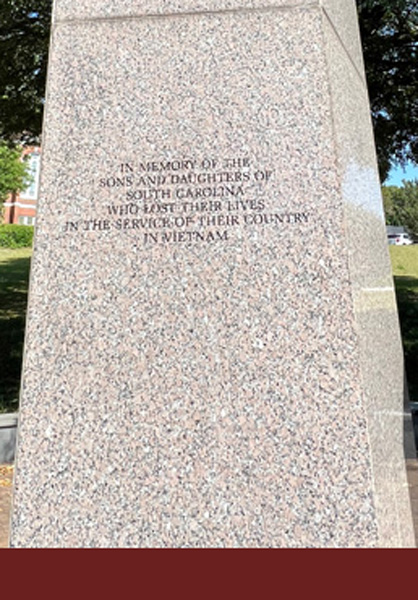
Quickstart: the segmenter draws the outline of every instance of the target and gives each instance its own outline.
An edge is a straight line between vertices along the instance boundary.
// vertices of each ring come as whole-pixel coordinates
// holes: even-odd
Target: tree
[[[416,0],[357,0],[364,56],[381,180],[385,180],[392,164],[404,164],[409,160],[418,164],[418,5]]]
[[[16,192],[22,189],[26,186],[30,179],[28,174],[27,165],[21,158],[21,151],[18,149],[11,149],[3,143],[0,143],[0,206],[7,198],[11,193]]]
[[[386,218],[387,225],[404,226],[409,232],[414,239],[418,240],[418,179],[413,182],[409,181],[403,181],[403,187],[389,186],[385,186],[382,188]]]
[[[46,76],[52,0],[1,0],[0,9],[0,139],[6,140],[31,142],[37,139],[41,132]]]
[[[392,163],[404,164],[407,159],[418,164],[418,55],[418,8],[416,0],[356,0],[358,8],[380,172],[383,181],[386,177]],[[0,139],[32,141],[38,137],[41,132],[52,0],[1,0],[0,13],[0,57]]]

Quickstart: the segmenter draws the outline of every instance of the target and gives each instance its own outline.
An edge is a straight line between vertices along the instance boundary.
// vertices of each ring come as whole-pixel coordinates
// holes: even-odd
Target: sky
[[[409,163],[404,170],[402,167],[398,167],[391,170],[388,178],[383,185],[390,186],[388,185],[398,186],[402,186],[402,181],[405,180],[409,181],[413,180],[418,179],[418,166]]]

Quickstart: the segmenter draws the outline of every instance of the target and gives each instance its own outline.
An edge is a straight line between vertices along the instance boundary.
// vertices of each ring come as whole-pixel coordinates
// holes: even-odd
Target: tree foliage
[[[404,226],[410,233],[414,239],[418,241],[418,179],[413,182],[409,181],[403,181],[403,187],[389,186],[384,186],[382,189],[387,224],[395,226]]]
[[[9,194],[17,191],[23,189],[29,180],[29,177],[26,163],[21,160],[21,149],[11,149],[5,143],[0,143],[0,205],[5,201]]]
[[[1,0],[0,7],[0,138],[8,140],[20,140],[31,142],[39,136],[41,132],[46,76],[52,0]]]
[[[366,71],[381,179],[385,180],[393,163],[405,164],[408,160],[418,164],[418,0],[357,0]]]

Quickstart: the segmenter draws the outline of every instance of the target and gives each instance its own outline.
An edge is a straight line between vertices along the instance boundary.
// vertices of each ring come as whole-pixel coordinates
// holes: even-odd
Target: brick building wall
[[[22,191],[11,195],[4,204],[4,213],[3,222],[6,224],[15,224],[34,225],[36,220],[36,211],[39,187],[40,165],[41,151],[40,147],[29,147],[24,150],[23,155],[28,161],[29,167],[29,171],[32,177],[30,184]]]

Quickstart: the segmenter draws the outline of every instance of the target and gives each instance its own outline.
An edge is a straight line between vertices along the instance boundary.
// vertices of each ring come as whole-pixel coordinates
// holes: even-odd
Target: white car
[[[395,245],[399,246],[406,245],[410,245],[414,243],[411,239],[407,233],[400,233],[396,234],[389,234],[388,237],[388,241],[389,245]]]

